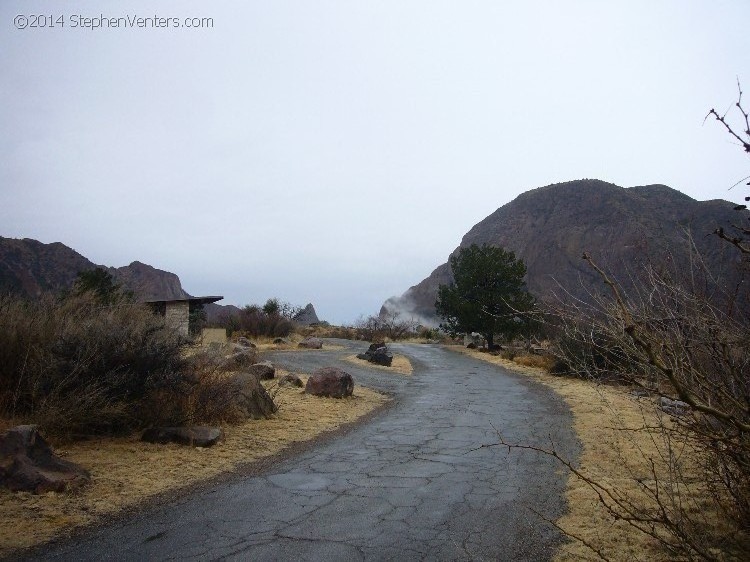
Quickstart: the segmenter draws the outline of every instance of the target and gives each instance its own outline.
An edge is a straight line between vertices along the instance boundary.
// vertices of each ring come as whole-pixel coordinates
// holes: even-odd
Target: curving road
[[[34,553],[35,560],[315,560],[548,560],[562,539],[556,531],[533,511],[553,520],[564,511],[565,473],[548,457],[502,447],[479,447],[497,442],[496,427],[508,441],[548,445],[551,436],[557,448],[572,458],[578,451],[569,413],[561,400],[546,389],[489,364],[435,346],[393,345],[398,352],[408,355],[415,365],[414,376],[408,377],[339,362],[342,357],[366,346],[337,340],[347,351],[271,353],[270,360],[291,370],[310,371],[318,366],[339,365],[352,374],[357,382],[394,394],[395,404],[368,423],[284,461],[257,476],[238,477],[128,519],[89,532],[71,542]]]

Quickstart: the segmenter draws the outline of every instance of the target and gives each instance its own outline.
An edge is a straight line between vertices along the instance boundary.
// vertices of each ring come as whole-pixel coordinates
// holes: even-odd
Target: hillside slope
[[[127,266],[117,268],[98,266],[74,250],[58,242],[47,244],[31,239],[17,239],[0,237],[0,294],[10,292],[33,298],[49,292],[56,294],[71,288],[79,272],[99,267],[103,267],[112,274],[114,280],[135,293],[140,300],[187,298],[188,294],[182,287],[179,277],[173,273],[167,272],[136,261]]]
[[[578,296],[585,296],[585,287],[599,282],[581,258],[585,250],[622,280],[626,280],[639,263],[649,260],[658,263],[670,256],[681,267],[688,267],[689,254],[685,231],[691,232],[695,244],[712,271],[721,274],[727,260],[740,259],[736,252],[710,233],[719,225],[726,226],[739,220],[731,202],[715,200],[699,202],[680,192],[664,185],[653,185],[624,188],[598,180],[579,180],[541,187],[522,194],[475,225],[462,239],[458,248],[484,244],[500,246],[513,251],[524,260],[527,267],[527,287],[538,299],[550,299],[563,288]],[[429,277],[408,289],[404,294],[387,300],[380,311],[397,310],[432,324],[436,320],[434,307],[438,286],[451,281],[450,266],[446,263],[436,268]]]

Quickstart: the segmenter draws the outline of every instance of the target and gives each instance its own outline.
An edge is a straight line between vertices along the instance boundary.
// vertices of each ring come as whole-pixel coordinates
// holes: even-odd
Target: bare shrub
[[[294,322],[287,316],[291,313],[287,304],[272,299],[263,307],[256,305],[247,305],[238,312],[233,314],[225,314],[211,327],[224,327],[230,335],[237,333],[253,338],[262,337],[287,337],[294,331]]]
[[[0,298],[0,412],[6,416],[32,419],[48,433],[69,436],[96,433],[115,433],[127,430],[138,424],[138,403],[153,387],[173,378],[181,362],[181,351],[185,343],[176,332],[146,308],[123,299],[105,303],[94,293],[81,293],[58,299],[47,296],[33,303],[9,296]]]
[[[358,319],[354,326],[358,339],[374,342],[387,340],[396,341],[417,335],[417,331],[419,326],[418,322],[412,318],[404,320],[398,312],[390,312],[381,316],[376,316],[362,317]]]
[[[686,272],[645,264],[641,277],[627,292],[588,256],[583,256],[602,279],[608,292],[591,294],[591,300],[569,302],[554,311],[562,321],[563,332],[561,358],[573,373],[599,380],[617,378],[657,398],[642,402],[644,425],[620,430],[647,436],[650,448],[633,448],[646,472],[630,467],[636,493],[601,481],[589,479],[586,474],[565,463],[589,484],[614,519],[625,521],[660,542],[671,554],[692,559],[749,559],[750,551],[750,309],[744,287],[727,287],[702,267],[700,257],[696,255],[694,270]],[[660,411],[660,404],[670,415]]]
[[[246,420],[247,416],[237,408],[232,396],[237,391],[231,379],[238,367],[234,362],[228,361],[222,355],[208,351],[203,351],[187,357],[182,364],[179,376],[152,390],[144,402],[142,422],[148,426],[171,425],[177,426],[203,424],[239,423]],[[254,349],[247,352],[254,355]]]

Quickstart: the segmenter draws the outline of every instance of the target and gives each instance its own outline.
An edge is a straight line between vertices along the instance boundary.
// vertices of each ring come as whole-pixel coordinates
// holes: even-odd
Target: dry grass
[[[590,478],[627,493],[631,497],[648,501],[639,488],[635,478],[641,478],[645,481],[653,478],[646,458],[655,458],[658,472],[661,445],[654,433],[626,430],[664,423],[649,400],[633,398],[624,388],[599,385],[585,380],[556,377],[537,367],[524,365],[500,357],[461,348],[450,348],[525,375],[555,391],[566,401],[573,415],[573,427],[582,445],[579,469]],[[581,538],[599,550],[612,562],[639,560],[657,561],[670,559],[654,540],[623,521],[615,521],[601,504],[596,493],[583,481],[571,474],[568,480],[566,492],[569,511],[555,523],[567,533]],[[599,560],[591,550],[578,541],[571,541],[560,548],[556,556],[557,561]],[[683,498],[698,507],[703,503],[699,490],[694,490],[690,498]]]
[[[276,344],[272,342],[277,338],[263,337],[250,338],[259,351],[321,351],[312,349],[301,348],[297,345],[306,338],[301,335],[295,333],[283,338],[287,343]],[[345,349],[345,347],[328,343],[324,341],[322,351],[339,351]]]
[[[249,421],[241,425],[225,427],[225,440],[209,449],[142,443],[137,435],[70,444],[55,451],[63,457],[81,465],[91,472],[92,482],[77,494],[50,494],[38,496],[27,493],[13,493],[0,488],[0,557],[63,535],[78,527],[91,524],[157,495],[182,488],[236,469],[241,466],[278,453],[295,443],[307,441],[358,419],[384,404],[389,398],[367,388],[356,385],[353,397],[342,399],[312,397],[296,387],[273,387],[279,411],[272,419]],[[9,426],[13,423],[6,419],[0,423]],[[268,381],[268,386],[275,386],[275,381]]]
[[[343,358],[346,361],[356,365],[369,367],[388,372],[393,372],[405,375],[411,375],[413,372],[413,366],[406,356],[399,354],[394,354],[391,366],[389,367],[379,365],[362,360],[357,358],[354,353]]]
[[[556,362],[554,358],[550,356],[534,355],[521,355],[513,358],[513,362],[521,366],[532,367],[548,371]]]

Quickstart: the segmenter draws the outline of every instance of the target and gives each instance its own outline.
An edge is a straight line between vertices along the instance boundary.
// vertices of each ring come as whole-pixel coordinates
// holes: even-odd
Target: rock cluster
[[[357,358],[379,365],[389,367],[392,365],[393,355],[389,352],[385,343],[372,343],[366,352],[357,355]]]
[[[660,397],[659,404],[660,409],[666,413],[673,416],[683,416],[689,413],[689,405],[683,401],[670,399],[666,397]]]
[[[353,392],[354,384],[353,379],[350,374],[336,367],[326,367],[315,370],[309,378],[305,387],[305,392],[317,396],[340,398],[351,396]]]
[[[80,487],[90,480],[89,473],[79,466],[56,456],[48,444],[33,425],[23,425],[12,428],[0,436],[0,484],[14,491],[28,491],[39,495],[51,491],[59,492]]]

